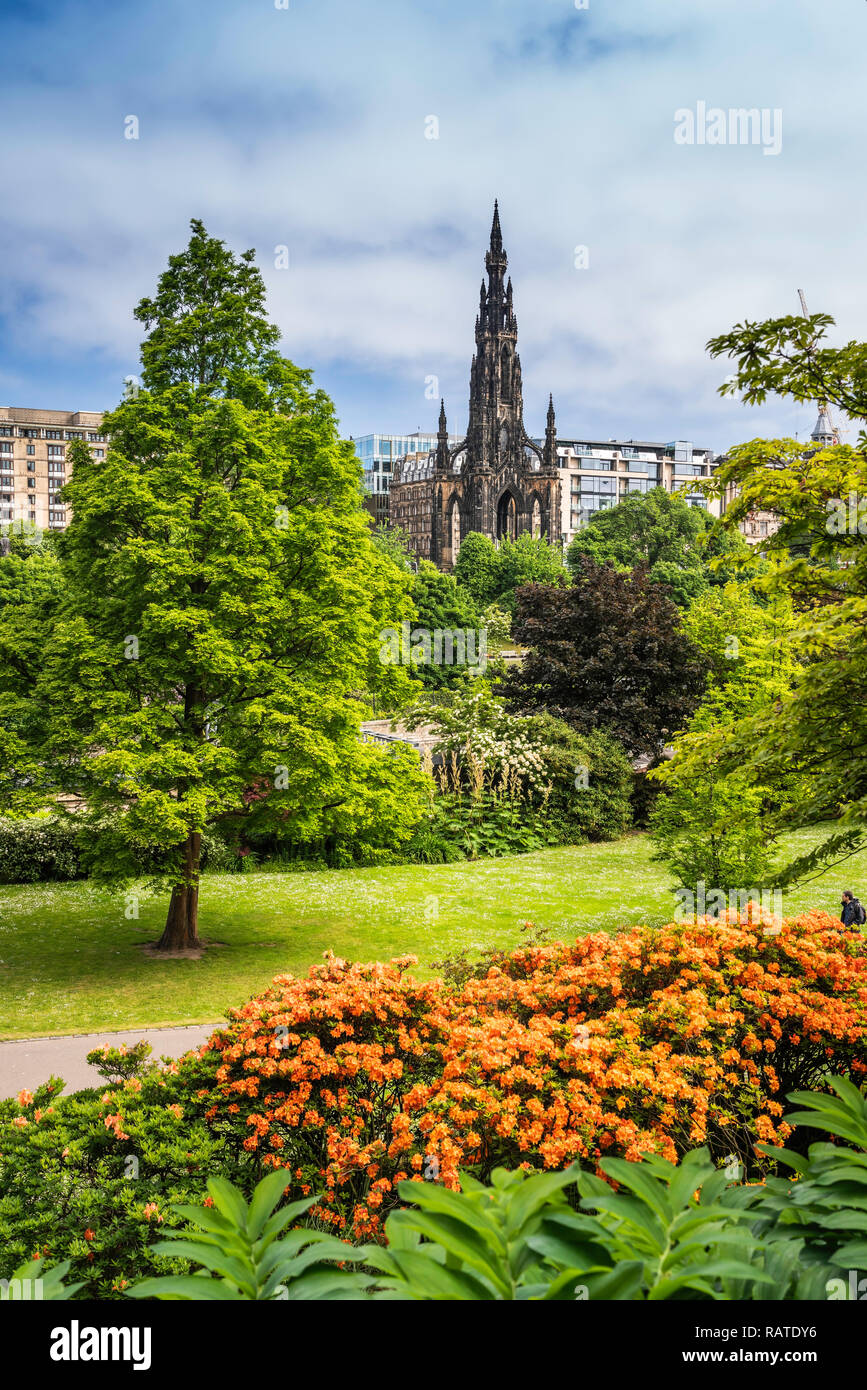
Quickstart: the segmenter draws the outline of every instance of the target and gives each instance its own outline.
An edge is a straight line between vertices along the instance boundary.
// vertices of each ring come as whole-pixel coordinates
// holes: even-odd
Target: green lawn
[[[645,836],[634,834],[614,843],[563,848],[511,858],[443,866],[411,866],[283,875],[265,874],[205,876],[201,894],[200,933],[215,945],[199,961],[149,959],[138,947],[159,935],[166,909],[166,898],[144,900],[138,921],[124,918],[124,898],[81,884],[0,886],[0,1037],[10,1038],[217,1020],[282,972],[302,973],[329,948],[345,958],[371,960],[413,953],[423,968],[462,947],[517,944],[524,920],[545,925],[564,937],[623,924],[658,923],[672,918],[674,901],[665,867],[651,863]],[[867,875],[867,851],[786,897],[787,913],[817,906],[838,914],[841,887],[859,888]],[[789,839],[801,849],[816,840],[817,832],[800,832]]]

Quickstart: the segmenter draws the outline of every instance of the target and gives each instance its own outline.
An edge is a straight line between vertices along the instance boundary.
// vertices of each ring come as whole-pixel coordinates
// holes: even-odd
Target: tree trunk
[[[183,847],[183,880],[173,887],[164,931],[157,945],[158,950],[175,951],[201,947],[202,943],[197,931],[199,881],[199,867],[202,837],[200,833],[191,833]]]

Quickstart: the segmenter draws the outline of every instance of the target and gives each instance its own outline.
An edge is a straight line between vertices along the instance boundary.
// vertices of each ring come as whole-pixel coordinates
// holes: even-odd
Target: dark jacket
[[[841,914],[841,922],[847,927],[858,923],[860,915],[859,910],[861,906],[860,901],[857,897],[850,901],[844,902]]]

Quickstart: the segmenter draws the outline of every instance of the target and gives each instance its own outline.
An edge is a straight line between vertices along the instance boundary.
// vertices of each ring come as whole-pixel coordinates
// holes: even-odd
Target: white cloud
[[[140,333],[130,310],[184,240],[191,215],[238,248],[257,246],[287,353],[306,365],[357,364],[359,381],[389,380],[391,400],[404,384],[412,415],[424,375],[461,383],[449,400],[450,415],[462,423],[474,317],[493,196],[498,194],[515,287],[529,426],[540,429],[548,389],[554,389],[560,424],[570,432],[689,435],[720,448],[750,433],[792,431],[798,418],[787,403],[748,412],[714,394],[728,367],[708,361],[703,343],[738,319],[797,311],[797,288],[839,320],[841,338],[864,335],[867,294],[860,281],[864,192],[857,178],[864,120],[861,69],[867,30],[867,6],[834,14],[801,0],[697,6],[690,0],[593,0],[585,12],[562,0],[484,0],[472,6],[332,3],[328,7],[295,0],[288,12],[221,2],[185,12],[163,0],[111,15],[101,38],[81,5],[67,5],[38,37],[43,71],[17,61],[27,46],[13,40],[3,101],[7,228],[3,241],[7,351],[40,342],[53,357],[98,350],[129,371]],[[755,148],[675,147],[674,110],[698,102],[783,109],[783,151],[771,159]],[[368,396],[361,419],[360,387],[337,405],[348,429],[366,427],[378,404]],[[133,112],[141,119],[141,140],[123,140],[123,116]],[[590,270],[574,270],[571,253],[579,242],[590,247]],[[292,269],[274,271],[272,247],[289,245]],[[439,116],[440,140],[424,139],[425,116]],[[77,30],[81,63],[69,64],[69,38]]]

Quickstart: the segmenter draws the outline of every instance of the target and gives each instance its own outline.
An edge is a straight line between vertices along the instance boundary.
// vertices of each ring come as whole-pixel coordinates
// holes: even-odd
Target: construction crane
[[[824,435],[829,435],[834,445],[840,443],[841,428],[834,425],[827,401],[820,400],[816,402],[818,410],[818,420],[811,437],[818,440]],[[798,292],[802,313],[805,318],[810,318],[803,290],[799,289]],[[827,424],[827,429],[823,428]]]

